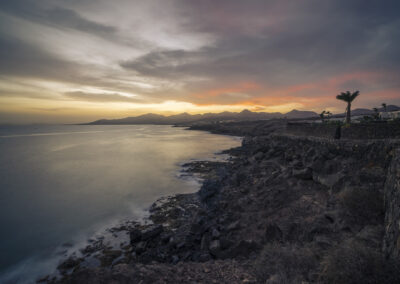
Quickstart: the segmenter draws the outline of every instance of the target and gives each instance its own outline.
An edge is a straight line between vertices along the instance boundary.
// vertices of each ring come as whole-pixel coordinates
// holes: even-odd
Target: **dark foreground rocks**
[[[133,264],[121,264],[111,268],[82,269],[64,278],[60,283],[71,284],[79,283],[92,284],[125,283],[127,284],[136,283],[150,284],[163,283],[253,283],[257,283],[254,277],[248,274],[243,266],[232,260],[226,261],[217,261],[219,260],[202,263],[190,262],[181,262],[175,265],[171,264],[155,263],[144,265],[139,263]]]
[[[392,158],[399,145],[398,141],[341,141],[276,134],[245,137],[242,147],[229,151],[235,158],[227,163],[197,163],[186,165],[187,171],[197,171],[206,179],[198,193],[169,197],[155,203],[150,210],[152,223],[147,225],[132,223],[121,228],[128,240],[117,249],[96,243],[85,249],[81,258],[68,260],[60,265],[62,279],[48,282],[67,283],[400,283],[400,267],[397,261],[382,252],[385,224],[384,190],[397,183],[397,172],[387,178],[389,167],[393,173]],[[91,255],[100,261],[92,267],[87,265],[87,260]]]

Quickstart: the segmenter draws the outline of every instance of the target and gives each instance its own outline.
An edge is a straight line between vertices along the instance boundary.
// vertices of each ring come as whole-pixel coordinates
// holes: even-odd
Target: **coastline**
[[[130,220],[119,220],[112,225],[104,226],[102,230],[97,230],[98,233],[85,241],[82,241],[71,249],[69,244],[65,247],[69,251],[60,261],[55,272],[37,279],[37,283],[57,283],[71,280],[67,279],[74,271],[84,269],[110,268],[121,263],[126,263],[131,261],[132,248],[130,245],[130,236],[132,231],[141,231],[152,230],[155,226],[160,225],[172,232],[176,230],[184,224],[189,222],[189,216],[185,212],[193,212],[196,207],[201,208],[201,202],[197,196],[204,181],[213,176],[215,177],[217,168],[221,168],[232,159],[230,151],[236,148],[231,148],[215,153],[213,157],[209,158],[191,159],[179,165],[180,169],[177,173],[177,178],[182,179],[189,183],[197,183],[199,189],[191,193],[180,193],[171,195],[163,196],[154,201],[148,209],[143,212],[143,216],[138,219]],[[212,133],[214,134],[225,135],[237,140],[241,141],[244,137],[220,133]],[[170,263],[177,263],[175,256]]]
[[[2,140],[10,144],[17,140],[31,139],[29,145],[47,145],[41,150],[49,155],[38,155],[39,159],[33,160],[37,166],[46,166],[40,157],[54,161],[53,165],[66,165],[70,161],[90,160],[91,153],[96,152],[95,160],[99,167],[94,167],[89,174],[99,172],[100,176],[93,175],[89,182],[85,181],[85,165],[81,171],[79,165],[71,170],[77,174],[70,176],[71,172],[59,171],[60,187],[47,186],[46,181],[54,176],[43,174],[40,179],[44,184],[29,183],[29,173],[19,175],[25,177],[26,188],[36,188],[50,193],[46,197],[59,194],[53,189],[58,189],[65,197],[55,213],[48,210],[46,215],[40,207],[36,212],[42,212],[43,218],[17,227],[26,232],[13,236],[13,225],[6,232],[17,248],[28,247],[24,251],[25,257],[21,257],[15,264],[10,262],[15,256],[12,246],[3,251],[3,258],[11,264],[2,270],[0,283],[32,283],[37,279],[54,271],[60,259],[67,259],[64,255],[85,248],[87,241],[94,242],[104,231],[108,236],[113,234],[104,230],[114,227],[123,220],[137,220],[138,212],[147,210],[154,201],[163,196],[179,193],[196,192],[200,186],[194,179],[182,176],[178,178],[182,162],[203,158],[213,160],[214,153],[239,145],[238,140],[224,135],[213,135],[199,131],[186,131],[168,126],[114,126],[108,127],[98,126],[78,127],[62,126],[37,128],[33,130],[52,134],[51,132],[67,132],[72,134],[65,136],[57,136],[36,138],[29,136],[25,138],[18,137]],[[73,196],[74,202],[65,202],[75,190],[82,193]],[[31,236],[35,230],[41,232],[37,243]],[[29,202],[32,207],[44,200],[39,197]],[[93,222],[85,222],[86,216],[98,216]],[[117,170],[102,171],[103,163]],[[64,217],[78,218],[75,222],[67,223]],[[81,191],[90,187],[90,199]],[[98,206],[103,196],[107,206]],[[35,214],[30,214],[23,219],[35,219]],[[26,128],[26,136],[34,132],[30,128]],[[73,181],[77,186],[69,188],[63,184],[69,185]],[[57,223],[47,225],[49,219],[54,219]],[[73,205],[78,210],[69,210],[69,204]],[[29,253],[31,247],[39,253]],[[59,232],[56,238],[52,238],[54,232]],[[77,131],[86,133],[73,135]],[[152,137],[156,137],[155,142],[151,143]],[[25,200],[26,194],[18,200]],[[26,153],[30,152],[31,148],[26,148]],[[37,229],[36,223],[43,225]],[[68,230],[72,224],[74,231]],[[8,237],[2,247],[6,247]],[[83,151],[91,145],[89,151]],[[68,228],[64,231],[57,228]],[[3,218],[7,218],[7,214],[3,214]],[[92,215],[94,211],[100,214]],[[114,155],[107,155],[111,151]],[[20,216],[24,216],[22,209]]]
[[[334,140],[325,138],[292,136],[283,133],[281,127],[273,122],[260,122],[259,124],[217,125],[211,125],[210,129],[215,133],[221,129],[222,134],[227,134],[226,127],[230,127],[229,133],[236,135],[251,132],[243,139],[242,146],[224,151],[234,157],[226,164],[196,161],[187,165],[189,170],[203,177],[204,181],[198,193],[180,194],[165,198],[150,208],[150,220],[154,223],[142,226],[136,224],[126,229],[129,233],[128,258],[121,258],[114,250],[104,249],[103,266],[95,268],[81,267],[79,262],[70,261],[66,271],[71,273],[58,280],[44,279],[50,283],[95,283],[113,281],[122,283],[329,283],[341,276],[363,282],[369,262],[380,263],[372,273],[392,276],[386,283],[393,283],[400,279],[391,260],[387,260],[381,250],[384,230],[383,188],[386,184],[386,174],[395,148],[399,146],[398,141],[383,140],[369,141]],[[344,268],[342,258],[360,258],[361,266],[351,260]],[[203,130],[208,126],[200,126],[192,129]],[[361,208],[353,204],[363,204]]]

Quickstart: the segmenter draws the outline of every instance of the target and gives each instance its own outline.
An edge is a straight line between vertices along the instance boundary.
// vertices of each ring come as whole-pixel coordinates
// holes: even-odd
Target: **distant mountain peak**
[[[261,112],[253,112],[247,109],[245,109],[238,113],[225,111],[220,113],[209,113],[192,115],[186,112],[174,115],[166,116],[158,114],[150,113],[134,117],[130,117],[119,119],[113,119],[109,120],[105,119],[97,120],[88,124],[156,124],[169,125],[190,123],[204,121],[229,121],[262,120],[287,117],[291,119],[298,118],[309,118],[318,116],[315,112],[294,110],[285,114],[277,112],[273,113]]]
[[[249,114],[254,112],[249,111],[251,110],[245,109],[243,110],[239,113],[244,114]]]
[[[285,117],[290,118],[309,118],[318,116],[319,115],[315,112],[311,111],[303,111],[295,109],[294,109],[284,114]]]

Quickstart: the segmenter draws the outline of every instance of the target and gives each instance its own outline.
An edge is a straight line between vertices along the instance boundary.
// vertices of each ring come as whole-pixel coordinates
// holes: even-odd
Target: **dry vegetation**
[[[365,246],[359,243],[352,241],[332,250],[325,258],[322,263],[322,272],[320,276],[320,282],[325,283],[360,284],[358,283],[369,284],[387,284],[400,283],[399,263],[392,260],[386,260],[380,250]]]
[[[277,244],[272,243],[265,246],[255,262],[254,269],[259,281],[271,283],[281,283],[285,284],[294,283],[300,283],[303,281],[309,281],[313,276],[309,275],[309,271],[314,270],[318,265],[317,260],[311,249],[293,246],[289,247],[283,247]]]
[[[370,222],[378,221],[382,223],[384,215],[384,210],[383,193],[378,190],[374,190],[366,188],[366,189],[354,187],[356,188],[346,189],[340,193],[340,198],[341,202],[350,214],[361,221],[365,221]]]

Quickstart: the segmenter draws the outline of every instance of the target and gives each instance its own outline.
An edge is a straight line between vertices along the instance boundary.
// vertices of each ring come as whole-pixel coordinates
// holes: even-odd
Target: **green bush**
[[[355,242],[350,242],[329,252],[322,262],[321,266],[320,283],[326,283],[357,284],[361,283],[366,284],[387,284],[400,283],[400,278],[399,263],[392,260],[387,260],[380,251]]]

